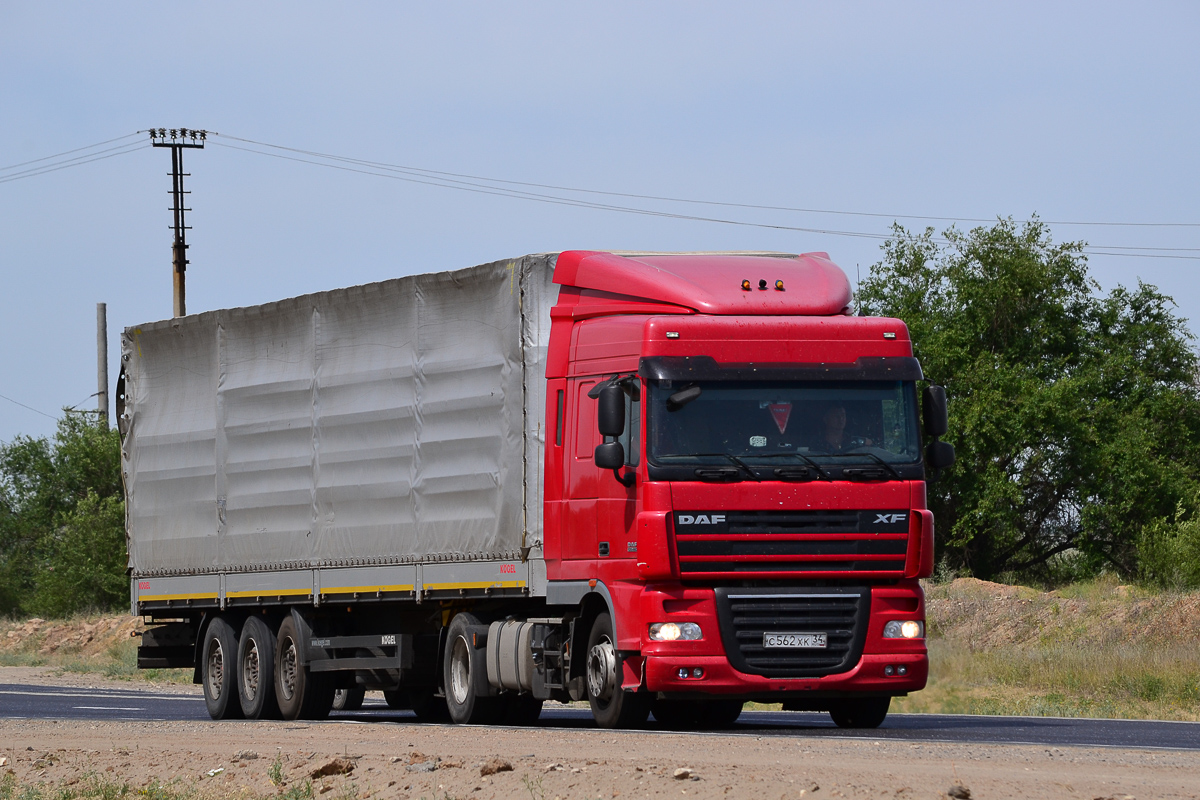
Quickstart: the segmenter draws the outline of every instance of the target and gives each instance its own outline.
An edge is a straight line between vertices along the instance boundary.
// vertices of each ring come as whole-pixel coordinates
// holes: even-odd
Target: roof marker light
[[[748,279],[741,282],[741,288],[746,291],[751,290],[751,284]]]
[[[665,333],[666,339],[680,339],[680,334],[676,331],[669,331]]]
[[[758,288],[761,290],[765,290],[767,287],[767,281],[764,279],[760,279]]]
[[[889,340],[893,340],[897,338],[895,332],[883,332],[883,338]]]
[[[775,289],[779,291],[784,291],[784,284],[782,280],[776,280],[775,285]]]

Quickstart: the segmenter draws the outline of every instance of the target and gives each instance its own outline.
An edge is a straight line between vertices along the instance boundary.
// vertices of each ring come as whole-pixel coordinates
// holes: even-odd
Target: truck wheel
[[[515,694],[505,698],[505,707],[501,720],[503,724],[523,727],[535,725],[539,722],[543,701],[528,694]]]
[[[621,686],[619,656],[616,649],[614,628],[609,614],[605,612],[597,616],[589,634],[586,655],[586,683],[589,702],[593,716],[600,727],[609,728],[621,728],[638,727],[645,723],[650,711],[650,698],[646,693],[624,691]]]
[[[656,720],[665,728],[674,730],[695,729],[706,730],[727,728],[732,725],[740,715],[744,704],[739,700],[695,700],[655,699],[651,706],[651,712]]]
[[[844,728],[872,729],[879,727],[886,717],[890,706],[890,697],[871,697],[844,700],[830,710],[830,714],[837,727]]]
[[[356,686],[349,688],[337,689],[334,695],[332,706],[332,710],[339,711],[354,711],[362,708],[365,695],[365,688],[360,686]]]
[[[276,637],[264,620],[258,617],[250,617],[244,625],[239,640],[237,654],[238,677],[237,682],[239,702],[243,713],[247,719],[278,719],[280,715],[274,688],[274,658]]]
[[[238,700],[237,667],[238,635],[224,618],[218,617],[210,622],[206,629],[201,658],[202,675],[205,703],[211,718],[215,720],[243,718],[242,709]]]
[[[449,627],[444,658],[444,681],[446,701],[451,720],[456,723],[486,724],[496,721],[502,710],[497,697],[478,697],[474,690],[476,676],[486,668],[484,651],[477,649],[472,645],[469,627],[479,625],[477,618],[463,611],[454,617]]]
[[[405,710],[412,710],[419,722],[438,723],[449,721],[450,717],[445,699],[436,696],[436,690],[432,687],[415,687],[417,688],[389,690],[383,692],[385,700],[390,709]]]
[[[327,717],[332,705],[335,687],[328,674],[314,673],[300,663],[302,643],[293,620],[289,615],[281,624],[276,644],[274,680],[277,701],[283,718],[287,720],[304,719],[323,719]]]

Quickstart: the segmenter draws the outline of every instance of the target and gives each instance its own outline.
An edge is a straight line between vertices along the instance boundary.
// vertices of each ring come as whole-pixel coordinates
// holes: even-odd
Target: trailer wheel
[[[454,617],[449,627],[446,644],[443,675],[447,708],[452,721],[456,723],[486,724],[496,721],[503,709],[499,702],[499,698],[478,696],[474,690],[476,678],[480,671],[486,672],[484,651],[473,647],[469,628],[480,624],[477,618],[463,611]]]
[[[339,711],[354,711],[362,708],[365,696],[365,688],[361,686],[356,686],[348,688],[337,689],[334,695],[332,706],[332,710]]]
[[[237,649],[237,682],[239,702],[243,713],[247,719],[278,719],[280,715],[274,687],[274,673],[276,637],[264,620],[258,617],[250,617],[243,626]]]
[[[283,718],[288,720],[303,719],[323,719],[327,717],[332,705],[335,686],[328,674],[314,673],[301,663],[301,641],[293,619],[289,616],[281,624],[276,644],[274,682],[277,701]]]
[[[739,700],[713,699],[705,700],[655,699],[651,706],[651,711],[656,721],[665,728],[674,730],[697,729],[720,729],[730,727],[741,714],[744,703]]]
[[[830,715],[837,726],[841,728],[872,729],[879,727],[886,717],[890,706],[890,697],[870,697],[844,700],[830,710]]]
[[[622,728],[639,727],[645,723],[650,711],[649,695],[639,692],[629,692],[622,689],[620,677],[620,663],[613,624],[610,616],[606,611],[596,617],[589,634],[586,655],[586,682],[589,702],[593,716],[600,727],[609,728]]]
[[[539,721],[544,700],[537,699],[529,694],[515,694],[505,698],[505,706],[501,720],[503,724],[523,727],[535,725]]]
[[[224,617],[216,617],[207,626],[203,645],[201,666],[205,703],[211,718],[215,720],[243,718],[242,709],[238,700],[237,667],[238,635]]]

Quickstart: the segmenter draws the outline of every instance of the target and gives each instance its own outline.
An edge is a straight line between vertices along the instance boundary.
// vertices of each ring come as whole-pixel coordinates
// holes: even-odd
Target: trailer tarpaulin
[[[523,546],[540,556],[546,350],[557,287],[551,284],[554,255],[537,255],[456,271],[413,276],[251,307],[219,311],[127,328],[122,339],[126,392],[123,447],[130,561],[135,574],[262,569],[518,557]]]

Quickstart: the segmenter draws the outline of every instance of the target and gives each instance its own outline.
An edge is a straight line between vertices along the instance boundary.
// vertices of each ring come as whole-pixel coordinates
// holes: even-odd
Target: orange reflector
[[[775,289],[780,291],[784,290],[784,285],[782,280],[777,280],[775,283]]]
[[[588,583],[590,588],[594,588],[597,584],[597,580],[595,579],[590,579]]]
[[[751,284],[749,280],[743,280],[741,284],[742,289],[748,291],[751,289]]]

